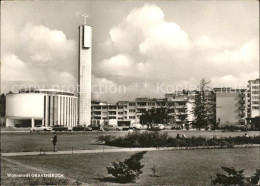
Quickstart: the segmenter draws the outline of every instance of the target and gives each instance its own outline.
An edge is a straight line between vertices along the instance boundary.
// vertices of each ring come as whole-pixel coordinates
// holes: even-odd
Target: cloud
[[[232,50],[226,49],[223,51],[219,53],[216,53],[212,56],[210,56],[209,60],[214,63],[221,64],[230,64],[230,63],[238,65],[247,64],[255,64],[255,63],[258,59],[258,53],[255,51],[259,51],[259,42],[257,38],[253,38],[255,39],[252,39],[246,43],[245,43],[237,50]]]
[[[187,33],[182,30],[177,24],[168,22],[163,22],[151,28],[150,27],[150,32],[148,33],[146,38],[144,42],[139,45],[140,54],[149,55],[153,52],[159,53],[164,51],[164,52],[168,51],[168,52],[176,50],[187,49],[189,46],[189,42]]]
[[[27,70],[24,62],[20,59],[14,54],[5,54],[2,56],[1,73],[1,80],[4,81],[15,81],[19,80],[21,81],[28,80],[28,78],[24,75],[27,74]]]
[[[66,35],[62,31],[52,30],[42,25],[33,25],[28,23],[19,30],[13,27],[9,24],[5,23],[3,26],[4,31],[2,35],[4,39],[6,35],[10,40],[3,39],[3,54],[1,58],[2,66],[2,80],[3,85],[9,84],[7,87],[3,86],[4,92],[8,92],[13,81],[14,84],[29,85],[34,84],[48,87],[52,87],[54,85],[76,85],[76,78],[72,75],[76,74],[77,66],[75,63],[74,59],[76,59],[77,52],[76,42],[66,38]],[[7,29],[10,29],[13,37],[9,37]]]
[[[149,90],[145,88],[144,93],[148,96],[154,97],[163,96],[163,94],[158,95],[156,91],[156,85],[164,83],[165,87],[175,85],[175,87],[182,85],[182,87],[194,87],[199,84],[201,78],[207,78],[217,84],[223,83],[237,86],[241,85],[245,86],[249,78],[258,78],[254,70],[258,68],[258,38],[252,38],[239,46],[236,41],[219,36],[213,37],[205,34],[189,37],[190,34],[173,20],[166,20],[164,13],[157,5],[147,4],[142,7],[132,9],[119,23],[111,28],[109,32],[109,37],[100,45],[102,50],[108,48],[107,57],[97,63],[97,68],[94,73],[101,78],[105,78],[117,83],[124,83],[128,88],[135,82],[141,83],[147,80],[150,84]],[[127,89],[129,97],[135,97],[140,94],[141,96],[142,90]],[[241,75],[241,72],[246,73]],[[251,74],[250,76],[245,74]]]
[[[235,75],[228,74],[223,76],[216,76],[211,78],[211,85],[217,87],[231,87],[239,89],[240,88],[246,88],[248,80],[250,80],[257,79],[259,76],[259,72],[256,70],[249,73],[246,73],[242,72],[239,74],[235,76]]]
[[[72,40],[68,40],[65,35],[62,31],[55,30],[51,30],[45,26],[39,25],[33,25],[28,23],[24,27],[19,34],[19,44],[23,45],[28,42],[28,46],[23,48],[23,54],[29,57],[29,62],[36,63],[48,62],[51,65],[63,62],[64,66],[68,63],[72,56],[76,56],[76,42]]]
[[[230,42],[221,38],[218,38],[214,39],[210,37],[207,35],[202,35],[202,36],[196,39],[193,44],[193,47],[196,48],[200,50],[211,49],[221,49],[230,47]]]
[[[161,9],[158,7],[154,5],[146,5],[142,8],[134,8],[118,25],[111,28],[109,32],[111,41],[113,42],[113,46],[118,50],[123,52],[124,51],[129,51],[137,49],[138,45],[143,39],[148,34],[149,34],[151,28],[163,22],[164,22],[164,15]]]
[[[134,61],[128,56],[123,54],[119,54],[117,55],[112,57],[108,59],[105,59],[101,64],[104,71],[103,73],[112,74],[112,75],[127,76],[133,73],[131,68],[134,64]]]

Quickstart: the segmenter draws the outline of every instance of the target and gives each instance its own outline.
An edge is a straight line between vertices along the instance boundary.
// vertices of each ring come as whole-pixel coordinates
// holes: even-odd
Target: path
[[[222,148],[224,147],[210,146],[199,146],[197,147],[170,147],[150,148],[126,148],[108,149],[88,150],[75,150],[67,151],[49,152],[51,151],[46,152],[42,152],[38,151],[34,152],[21,152],[5,153],[1,153],[1,156],[7,157],[10,156],[22,156],[41,155],[53,155],[72,154],[87,154],[100,153],[119,152],[128,152],[145,151],[149,151],[168,150],[186,150],[205,149],[215,149]],[[251,148],[260,147],[260,144],[251,144],[247,145],[235,145],[234,148]]]

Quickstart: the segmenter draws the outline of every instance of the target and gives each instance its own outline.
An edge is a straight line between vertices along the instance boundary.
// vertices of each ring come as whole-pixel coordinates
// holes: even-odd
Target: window
[[[260,92],[258,91],[252,91],[252,94],[258,94]]]
[[[174,106],[174,103],[168,103],[168,106]]]
[[[135,116],[129,116],[129,119],[135,119]]]
[[[259,104],[259,102],[258,101],[254,101],[251,103],[255,104]]]
[[[129,106],[135,106],[135,103],[129,103]]]
[[[136,104],[139,106],[146,106],[146,102],[140,102]]]
[[[252,109],[257,110],[259,110],[259,107],[255,106],[253,106]]]
[[[135,109],[129,109],[129,112],[135,112]]]
[[[109,106],[109,109],[117,109],[116,106]]]
[[[123,112],[118,112],[119,115],[123,115]]]
[[[138,113],[142,113],[146,112],[146,109],[138,109],[137,111]]]
[[[116,111],[109,111],[108,114],[111,115],[116,115]]]
[[[94,115],[101,115],[101,112],[99,111],[94,111]]]

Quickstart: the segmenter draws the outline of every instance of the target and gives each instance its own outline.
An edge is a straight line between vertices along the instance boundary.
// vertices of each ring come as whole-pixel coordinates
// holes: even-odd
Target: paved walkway
[[[126,148],[108,149],[88,150],[77,150],[65,151],[49,152],[51,151],[46,152],[42,151],[43,152],[38,151],[34,152],[19,152],[5,153],[1,153],[1,155],[6,157],[11,156],[22,156],[41,155],[52,155],[71,154],[87,154],[100,153],[119,152],[128,152],[145,151],[149,151],[168,150],[186,150],[205,149],[222,149],[226,147],[208,146],[199,146],[197,147],[171,147],[151,148]],[[251,148],[260,147],[260,144],[251,144],[247,145],[236,145],[232,148]]]

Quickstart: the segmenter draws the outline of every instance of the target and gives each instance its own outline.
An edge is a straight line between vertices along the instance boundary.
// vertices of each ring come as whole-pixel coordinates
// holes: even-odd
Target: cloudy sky
[[[5,2],[1,7],[1,91],[6,92],[21,85],[32,86],[40,86],[41,88],[70,87],[77,84],[78,60],[78,26],[83,23],[82,14],[86,12],[89,16],[87,23],[93,27],[93,52],[92,71],[93,99],[106,100],[113,102],[120,100],[131,100],[137,97],[163,97],[164,93],[182,89],[193,89],[198,85],[201,78],[206,78],[211,81],[211,86],[231,86],[235,88],[246,87],[248,79],[255,79],[259,77],[259,1],[253,1],[114,1],[19,1]]]

